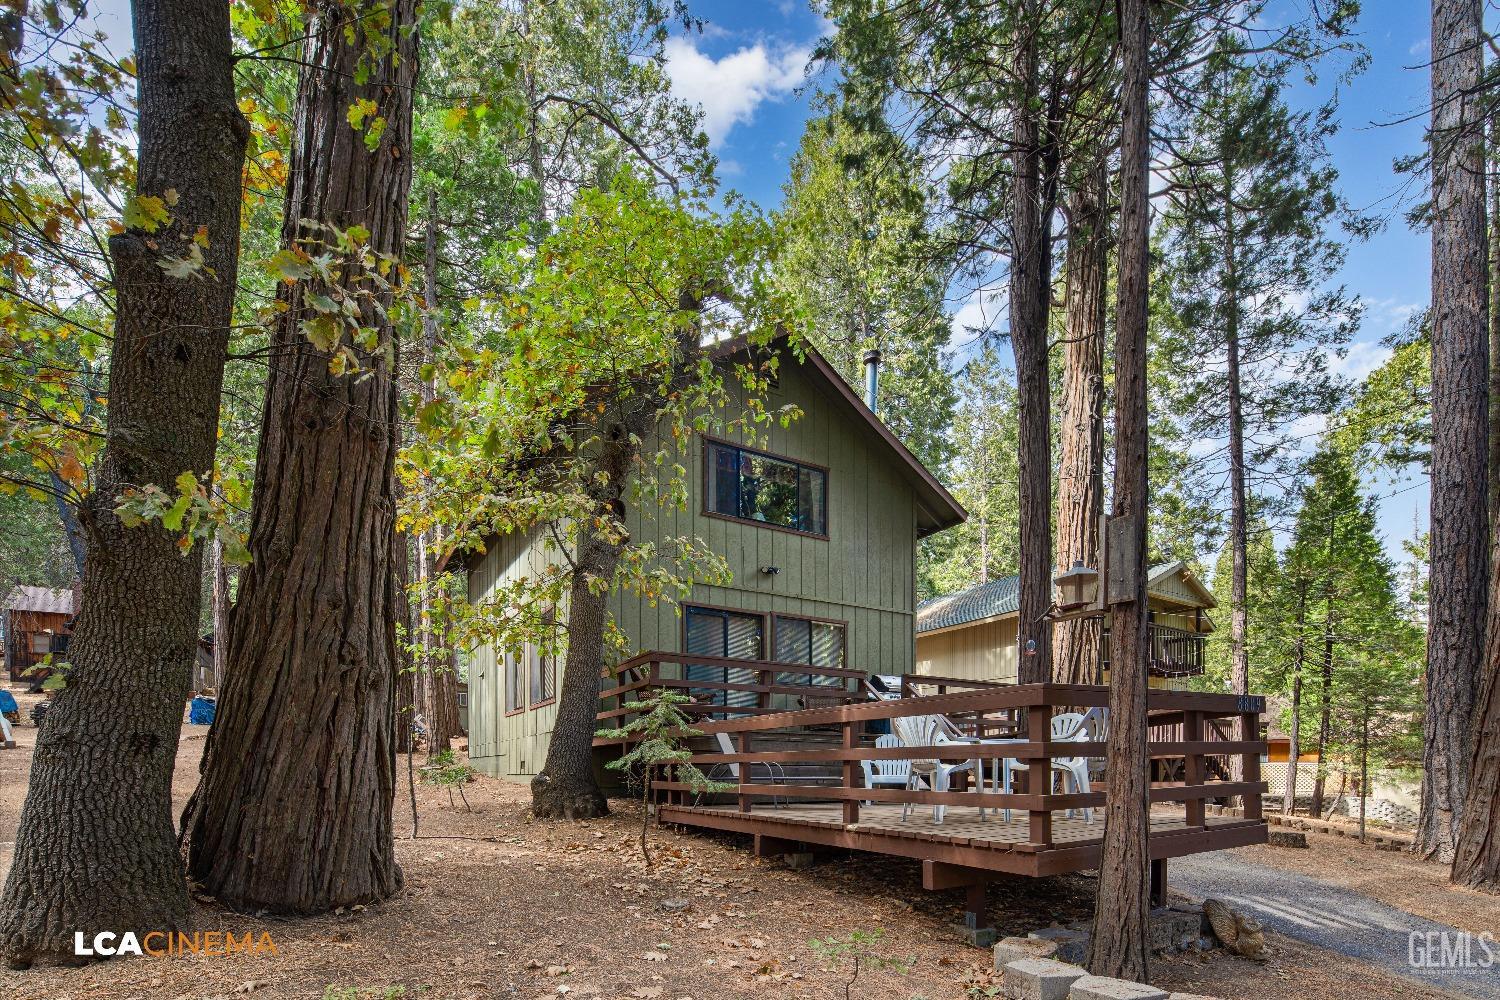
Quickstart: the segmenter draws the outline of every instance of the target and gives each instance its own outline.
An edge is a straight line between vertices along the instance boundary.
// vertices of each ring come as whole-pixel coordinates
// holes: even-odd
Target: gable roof
[[[967,521],[967,512],[953,496],[867,405],[861,397],[816,348],[804,341],[800,345],[802,367],[810,376],[815,385],[825,390],[848,416],[874,436],[893,460],[915,492],[918,512],[918,538],[923,537]],[[743,337],[728,339],[714,346],[713,354],[717,357],[729,357],[749,352],[747,341]],[[785,333],[771,343],[783,346],[786,338]]]
[[[971,624],[979,621],[1019,613],[1019,576],[1012,575],[921,602],[916,609],[915,631],[921,633]],[[1180,573],[1184,582],[1203,602],[1204,607],[1216,607],[1214,598],[1181,561],[1149,567],[1147,585],[1148,593],[1155,593],[1152,586]]]
[[[71,615],[73,611],[73,591],[68,589],[59,589],[18,585],[7,595],[4,605],[5,610]]]

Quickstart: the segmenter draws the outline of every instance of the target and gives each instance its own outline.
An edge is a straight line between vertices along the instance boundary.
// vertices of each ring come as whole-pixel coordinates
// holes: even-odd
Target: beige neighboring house
[[[1012,683],[1017,682],[1019,584],[1017,576],[1010,576],[922,602],[916,610],[916,673],[927,676]],[[1206,611],[1215,607],[1215,599],[1187,565],[1180,561],[1150,568],[1148,579],[1149,612],[1152,652],[1150,685],[1157,688],[1186,687],[1186,678],[1202,673],[1204,638],[1214,627]],[[1102,651],[1101,670],[1108,670],[1107,628]]]

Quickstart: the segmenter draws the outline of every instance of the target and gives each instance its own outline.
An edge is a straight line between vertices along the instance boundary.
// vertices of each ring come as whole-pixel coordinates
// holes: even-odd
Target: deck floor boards
[[[968,807],[948,807],[942,824],[934,822],[931,807],[913,807],[908,820],[902,821],[900,804],[861,805],[858,823],[846,825],[842,822],[841,807],[836,803],[794,803],[782,807],[756,803],[748,817],[798,825],[827,825],[858,832],[875,833],[1005,849],[1026,845],[1029,839],[1029,825],[1022,812],[1014,812],[1008,822],[992,809],[982,820],[977,809]],[[1070,818],[1063,812],[1053,813],[1053,843],[1058,846],[1071,846],[1099,840],[1103,834],[1103,818],[1097,810],[1092,824],[1076,815]],[[1152,835],[1186,829],[1184,812],[1157,808],[1150,813]],[[740,817],[747,815],[729,807],[673,808],[685,811]],[[1209,817],[1207,828],[1239,821]]]
[[[1102,811],[1096,811],[1094,823],[1061,811],[1053,813],[1050,845],[1031,844],[1029,821],[1017,810],[1009,822],[993,810],[982,820],[976,807],[948,807],[943,824],[934,823],[931,807],[914,808],[906,821],[902,821],[900,804],[861,805],[858,823],[844,824],[840,803],[795,802],[784,805],[756,804],[748,814],[734,807],[664,805],[662,817],[665,822],[755,834],[781,840],[802,841],[1028,875],[1045,875],[1097,867],[1104,826]],[[1209,816],[1203,828],[1187,826],[1183,809],[1157,806],[1149,813],[1153,857],[1171,857],[1266,841],[1265,821]]]

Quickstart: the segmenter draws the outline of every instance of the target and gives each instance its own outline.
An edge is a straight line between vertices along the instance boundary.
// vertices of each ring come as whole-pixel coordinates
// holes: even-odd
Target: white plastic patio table
[[[965,737],[957,741],[975,745],[1012,745],[1029,743],[1027,738],[1007,738],[987,739],[975,737]],[[977,781],[977,791],[982,794],[986,791],[985,784],[985,758],[973,758]],[[997,793],[1003,790],[1002,771],[1004,758],[996,757],[989,760],[994,766],[994,789]],[[1009,813],[1010,809],[1004,809],[1004,813]]]

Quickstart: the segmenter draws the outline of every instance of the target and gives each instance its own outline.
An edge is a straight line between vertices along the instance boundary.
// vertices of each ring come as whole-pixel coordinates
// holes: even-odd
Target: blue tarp
[[[211,725],[214,721],[216,709],[215,701],[211,698],[199,697],[194,697],[191,702],[189,722],[196,725]]]
[[[14,697],[8,690],[0,689],[0,713],[13,713],[19,711],[18,705]]]

